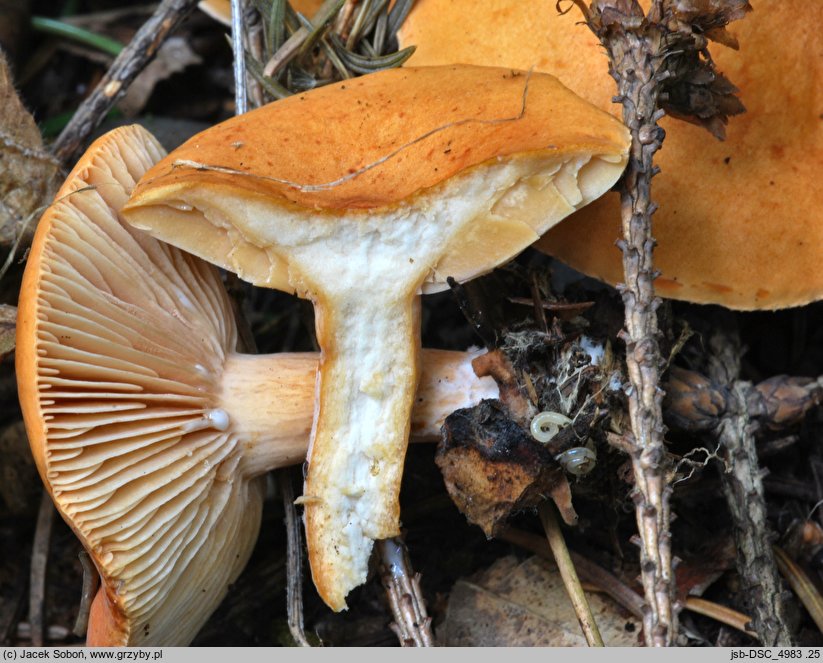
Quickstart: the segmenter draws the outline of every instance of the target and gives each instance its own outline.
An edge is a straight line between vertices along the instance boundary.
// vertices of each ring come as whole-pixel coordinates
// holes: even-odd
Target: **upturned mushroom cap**
[[[738,87],[747,112],[730,120],[725,142],[717,142],[696,126],[664,118],[661,123],[667,133],[663,149],[654,157],[662,172],[653,182],[653,197],[660,207],[653,219],[656,240],[655,267],[663,273],[654,283],[661,296],[702,303],[714,303],[737,309],[771,309],[803,304],[823,297],[823,272],[818,268],[823,248],[823,225],[820,221],[823,191],[823,123],[819,118],[823,102],[823,45],[816,28],[823,20],[823,3],[798,0],[761,0],[750,15],[732,26],[740,45],[740,52],[716,44],[711,51],[718,68]],[[399,33],[402,48],[414,44],[417,49],[407,64],[415,66],[461,62],[552,71],[567,86],[596,105],[619,116],[621,108],[611,102],[615,89],[602,48],[575,11],[560,16],[553,0],[526,3],[519,0],[418,0]],[[623,281],[620,253],[613,245],[620,233],[619,196],[611,192],[546,234],[537,246],[583,272],[614,284]]]
[[[474,66],[391,69],[284,99],[211,128],[188,141],[146,174],[123,211],[129,223],[232,271],[253,284],[290,291],[301,290],[290,271],[289,245],[281,246],[276,225],[255,212],[268,206],[294,222],[334,229],[344,215],[408,211],[437,199],[467,197],[466,178],[507,170],[507,174],[445,251],[435,264],[430,264],[423,287],[425,292],[445,290],[447,275],[463,281],[489,271],[517,254],[563,217],[595,199],[612,185],[625,166],[628,136],[625,128],[573,94],[550,75]]]
[[[76,166],[40,222],[25,273],[19,308],[16,363],[20,398],[32,450],[43,479],[61,513],[93,558],[103,581],[89,619],[89,645],[187,645],[207,619],[245,563],[257,536],[262,497],[261,475],[272,469],[303,461],[312,421],[318,355],[309,353],[253,356],[234,353],[236,332],[230,307],[217,271],[199,259],[123,225],[117,215],[137,179],[164,153],[147,131],[135,126],[117,129],[94,143]],[[427,351],[411,429],[421,439],[432,439],[449,412],[498,395],[493,379],[474,376],[471,353]]]
[[[322,597],[333,609],[344,609],[347,591],[365,581],[373,540],[395,536],[399,530],[398,494],[419,362],[418,293],[446,288],[447,276],[462,281],[486,272],[524,249],[561,218],[600,195],[614,183],[625,165],[629,134],[619,122],[582,101],[548,75],[489,68],[453,66],[385,71],[291,97],[228,121],[194,137],[146,174],[123,211],[129,223],[228,269],[254,284],[291,291],[314,301],[321,350],[317,407],[303,499],[312,575]]]

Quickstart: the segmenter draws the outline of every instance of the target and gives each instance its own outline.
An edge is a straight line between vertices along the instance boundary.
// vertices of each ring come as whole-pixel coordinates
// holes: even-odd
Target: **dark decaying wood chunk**
[[[456,411],[446,419],[436,456],[436,462],[441,471],[448,491],[453,501],[469,521],[481,527],[488,537],[495,536],[511,514],[536,506],[544,497],[551,497],[557,505],[565,522],[574,524],[577,518],[571,503],[571,492],[563,471],[545,447],[531,438],[523,429],[509,418],[506,407],[496,400],[485,400],[475,407]]]

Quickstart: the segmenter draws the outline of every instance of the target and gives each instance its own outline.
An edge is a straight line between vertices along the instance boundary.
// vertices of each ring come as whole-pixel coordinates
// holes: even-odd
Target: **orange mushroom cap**
[[[665,118],[661,122],[667,134],[662,150],[654,157],[662,172],[654,179],[652,196],[660,207],[652,220],[657,244],[654,266],[663,273],[654,286],[662,296],[702,303],[714,303],[737,309],[772,309],[805,304],[823,297],[823,272],[818,267],[823,249],[823,180],[818,175],[823,169],[823,43],[816,28],[823,22],[823,3],[798,0],[762,0],[753,3],[755,11],[732,27],[741,47],[739,51],[713,44],[712,55],[718,67],[737,87],[748,112],[731,120],[724,143],[713,139],[700,127]],[[527,2],[519,0],[418,0],[398,35],[402,46],[417,46],[407,65],[416,66],[462,62],[550,71],[574,91],[617,116],[621,108],[611,102],[615,89],[604,51],[575,10],[560,16],[554,0]],[[616,285],[623,280],[620,252],[613,246],[620,233],[619,195],[611,192],[547,233],[536,246],[585,273]]]
[[[227,26],[231,25],[231,4],[230,0],[201,0],[198,4],[199,9],[213,18]],[[311,18],[322,5],[324,0],[288,0],[294,10],[309,18]]]

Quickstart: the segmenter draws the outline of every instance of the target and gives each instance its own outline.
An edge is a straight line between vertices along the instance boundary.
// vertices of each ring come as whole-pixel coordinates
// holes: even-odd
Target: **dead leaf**
[[[0,360],[7,354],[13,351],[15,347],[15,340],[17,311],[16,307],[8,305],[0,305]]]
[[[497,561],[476,579],[460,579],[452,590],[444,623],[439,632],[442,646],[554,646],[558,647],[587,646],[557,568],[535,556],[521,562],[511,555]],[[642,624],[609,599],[597,594],[586,593],[605,644],[609,646],[637,646]]]
[[[160,47],[154,59],[137,77],[131,84],[126,94],[118,103],[118,108],[128,117],[133,117],[140,113],[149,99],[156,85],[174,74],[182,71],[188,66],[201,63],[202,59],[193,51],[186,40],[181,37],[171,37]]]
[[[34,119],[23,106],[14,88],[12,77],[4,55],[0,51],[0,246],[7,247],[13,244],[20,233],[24,233],[21,244],[29,242],[35,226],[31,218],[39,208],[49,203],[57,187],[58,162],[43,147],[41,136]]]
[[[734,568],[737,554],[733,541],[728,535],[721,536],[712,541],[707,542],[696,552],[683,558],[675,568],[676,586],[676,592],[679,601],[684,602],[688,596],[702,596],[711,585],[726,572]]]

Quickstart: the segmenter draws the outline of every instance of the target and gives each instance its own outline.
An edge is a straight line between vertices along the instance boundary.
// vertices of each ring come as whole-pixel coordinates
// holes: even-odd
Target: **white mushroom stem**
[[[275,468],[301,463],[306,456],[313,419],[316,377],[319,357],[316,353],[280,353],[268,355],[230,355],[225,362],[218,408],[226,413],[243,447],[242,473],[247,476],[256,476]],[[455,410],[473,406],[484,399],[497,398],[500,392],[492,377],[476,377],[470,361],[481,353],[434,350],[424,350],[422,371],[412,413],[411,432],[413,441],[436,441],[445,418]]]
[[[308,456],[309,468],[304,488],[305,521],[315,583],[321,585],[326,577],[335,579],[329,587],[318,587],[328,604],[338,610],[344,607],[346,592],[366,581],[368,562],[374,540],[399,535],[399,491],[405,453],[410,429],[411,411],[418,378],[419,338],[416,310],[419,305],[419,297],[412,296],[403,301],[388,293],[377,293],[368,301],[352,302],[338,300],[316,303],[318,338],[323,349],[318,376],[318,407]]]

